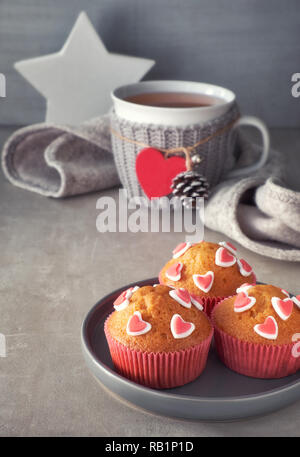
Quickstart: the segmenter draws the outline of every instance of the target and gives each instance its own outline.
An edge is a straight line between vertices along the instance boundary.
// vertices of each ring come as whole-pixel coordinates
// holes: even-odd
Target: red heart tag
[[[287,320],[290,316],[292,312],[293,308],[293,303],[292,299],[288,298],[284,299],[283,300],[277,297],[272,297],[271,302],[274,309],[279,316],[282,320]]]
[[[194,323],[184,321],[179,314],[174,314],[171,320],[170,326],[172,334],[175,339],[182,338],[184,338],[188,336],[194,331],[195,327]]]
[[[278,326],[276,321],[274,317],[272,316],[268,316],[264,322],[264,323],[260,324],[256,324],[254,327],[254,331],[261,336],[267,339],[274,340],[277,338],[278,334]]]
[[[180,280],[181,276],[181,272],[183,265],[182,263],[178,262],[176,262],[170,266],[166,272],[166,274],[167,278],[173,281],[177,281]]]
[[[226,248],[222,247],[221,247],[216,251],[215,258],[215,264],[222,267],[228,267],[233,266],[236,262],[236,257],[229,252]]]
[[[153,148],[145,148],[140,151],[136,159],[136,172],[138,180],[143,190],[149,199],[165,196],[172,192],[171,186],[173,178],[182,171],[186,171],[186,166],[185,159],[181,157],[175,156],[166,159],[161,152]]]
[[[204,275],[196,274],[193,275],[193,280],[196,286],[201,290],[206,293],[211,289],[214,279],[214,274],[211,270]]]
[[[234,311],[237,312],[241,312],[245,311],[249,309],[254,305],[256,301],[255,297],[250,297],[244,292],[240,292],[237,296],[234,303]]]
[[[127,326],[127,332],[129,335],[136,336],[144,334],[148,332],[151,328],[151,324],[142,320],[142,317],[140,312],[139,311],[135,311],[128,321]]]
[[[170,291],[169,294],[172,298],[176,300],[178,303],[187,308],[191,308],[191,300],[189,292],[186,289],[182,288],[178,288],[180,289],[175,289]]]

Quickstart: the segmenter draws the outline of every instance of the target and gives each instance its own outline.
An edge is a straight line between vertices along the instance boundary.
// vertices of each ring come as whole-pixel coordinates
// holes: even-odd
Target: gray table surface
[[[62,200],[49,199],[14,187],[0,174],[0,274],[1,308],[0,332],[6,335],[8,357],[0,359],[0,436],[7,436],[170,436],[295,436],[300,434],[300,402],[267,416],[231,423],[190,422],[152,415],[132,407],[114,397],[94,380],[88,371],[82,357],[80,345],[80,328],[83,318],[91,307],[100,297],[121,286],[145,278],[155,276],[175,245],[181,240],[181,234],[121,233],[97,233],[95,222],[97,216],[96,201],[102,194],[98,193]],[[241,254],[247,257],[262,281],[277,283],[291,292],[299,292],[300,264],[271,260],[252,253],[239,246]],[[272,145],[286,152],[290,187],[300,190],[299,175],[300,130],[272,130]],[[206,230],[206,240],[219,241],[223,239],[221,234]],[[0,131],[0,146],[13,129],[3,127]],[[116,189],[104,193],[116,197]]]

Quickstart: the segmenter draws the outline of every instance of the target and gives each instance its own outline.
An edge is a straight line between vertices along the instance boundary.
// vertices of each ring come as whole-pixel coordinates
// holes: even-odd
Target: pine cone
[[[183,205],[188,208],[196,207],[196,198],[199,197],[208,198],[209,191],[209,184],[207,180],[204,176],[200,174],[195,171],[187,171],[179,173],[172,181],[172,185],[171,186],[173,195],[179,197],[183,201]]]

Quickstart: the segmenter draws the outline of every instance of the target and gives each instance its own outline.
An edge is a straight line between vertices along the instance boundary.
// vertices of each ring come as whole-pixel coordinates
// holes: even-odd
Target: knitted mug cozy
[[[152,147],[158,150],[165,150],[184,147],[190,147],[203,141],[201,145],[194,147],[190,155],[199,154],[202,160],[196,167],[198,172],[205,176],[211,187],[219,183],[224,175],[235,166],[234,146],[237,132],[225,127],[232,125],[239,116],[239,108],[235,103],[225,114],[209,122],[181,127],[166,126],[131,122],[116,115],[115,111],[111,111],[112,148],[115,162],[122,185],[127,190],[129,198],[136,196],[145,196],[137,178],[135,167],[136,158],[138,154],[145,146]]]

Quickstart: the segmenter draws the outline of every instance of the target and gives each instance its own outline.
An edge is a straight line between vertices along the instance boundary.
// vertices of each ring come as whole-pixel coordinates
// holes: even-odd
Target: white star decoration
[[[46,122],[56,123],[78,124],[90,118],[106,113],[111,105],[110,92],[117,87],[126,84],[137,82],[148,72],[155,62],[152,60],[109,53],[97,33],[85,12],[81,12],[78,17],[62,49],[56,53],[17,62],[14,67],[47,99],[47,107]]]

